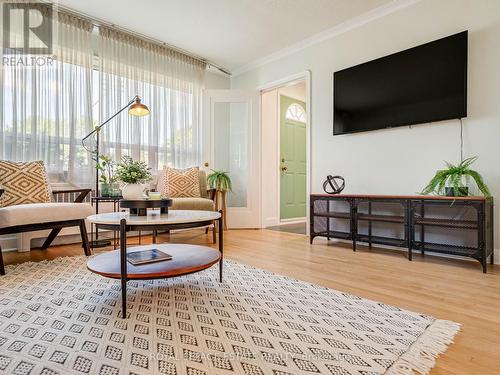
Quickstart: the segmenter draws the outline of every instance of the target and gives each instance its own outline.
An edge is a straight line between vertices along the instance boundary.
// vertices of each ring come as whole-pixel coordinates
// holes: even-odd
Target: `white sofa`
[[[78,227],[80,232],[83,247],[86,255],[90,255],[85,218],[93,213],[93,209],[90,204],[82,203],[85,197],[90,191],[90,189],[73,189],[75,190],[53,191],[53,194],[61,194],[71,192],[80,192],[80,194],[74,202],[65,202],[61,203],[55,202],[16,205],[0,208],[0,235],[16,234],[44,230],[51,230],[41,248],[46,250],[63,228]],[[0,246],[0,274],[4,275],[4,270],[3,259]],[[0,188],[0,195],[4,192]]]
[[[192,198],[173,198],[172,206],[171,209],[176,210],[199,210],[212,211],[215,209],[214,202],[215,189],[208,189],[207,184],[207,177],[205,171],[200,170],[199,173],[200,197]],[[153,179],[150,184],[150,189],[160,192],[163,192],[164,188],[163,170],[160,170],[153,174]]]

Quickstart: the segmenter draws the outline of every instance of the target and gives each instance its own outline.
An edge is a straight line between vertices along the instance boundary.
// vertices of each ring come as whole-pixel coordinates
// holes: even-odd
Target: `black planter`
[[[455,192],[455,188],[453,187],[445,187],[445,192],[446,196],[458,196],[462,197],[467,196],[469,195],[469,191],[468,187],[459,187],[457,192]]]

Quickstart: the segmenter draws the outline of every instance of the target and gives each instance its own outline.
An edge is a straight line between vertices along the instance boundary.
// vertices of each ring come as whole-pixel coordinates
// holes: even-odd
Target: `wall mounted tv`
[[[467,117],[467,62],[468,32],[464,31],[438,40],[346,69],[334,73],[334,135],[423,123]]]

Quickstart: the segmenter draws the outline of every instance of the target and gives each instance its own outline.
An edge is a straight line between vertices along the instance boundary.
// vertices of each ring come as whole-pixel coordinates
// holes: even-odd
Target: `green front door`
[[[280,187],[280,218],[285,219],[302,218],[306,217],[306,130],[305,103],[301,101],[285,96],[280,95],[280,166],[281,170]]]

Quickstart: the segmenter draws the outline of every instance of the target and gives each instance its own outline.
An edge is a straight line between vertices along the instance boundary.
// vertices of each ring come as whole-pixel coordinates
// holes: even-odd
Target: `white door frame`
[[[273,90],[298,81],[305,81],[306,85],[306,224],[307,234],[309,234],[309,229],[310,215],[309,211],[311,186],[312,186],[311,179],[311,133],[312,135],[311,126],[311,74],[310,69],[302,72],[281,78],[281,79],[269,82],[258,87],[258,89],[261,93]],[[277,191],[278,213],[277,211],[278,225],[281,221],[280,217],[280,178],[279,167],[276,176],[276,182],[278,187]],[[280,147],[280,142],[278,142],[278,160],[275,161],[279,163]],[[280,126],[278,120],[276,129],[279,136]],[[261,222],[264,223],[266,218],[262,217]],[[262,127],[262,113],[261,115],[261,129]],[[264,210],[261,210],[263,216]]]

